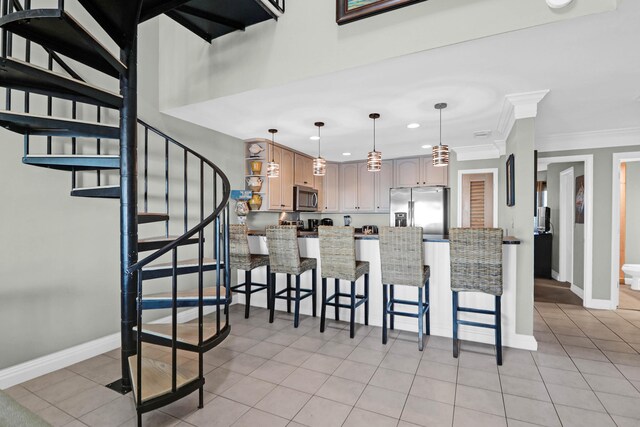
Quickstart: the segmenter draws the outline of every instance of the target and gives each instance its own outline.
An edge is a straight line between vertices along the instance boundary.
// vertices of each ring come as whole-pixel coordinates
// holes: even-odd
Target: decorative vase
[[[250,210],[249,206],[247,201],[243,200],[238,200],[236,203],[235,208],[234,210],[238,218],[239,223],[241,224],[245,224],[246,218]]]
[[[263,184],[263,179],[260,177],[256,176],[252,176],[245,179],[248,186],[251,190],[253,192],[260,192],[261,189]]]
[[[251,157],[256,157],[263,151],[265,151],[265,149],[258,144],[253,144],[249,147],[248,151],[249,150]]]
[[[260,209],[262,205],[262,197],[258,194],[254,194],[249,202],[251,209],[252,210],[260,210]]]
[[[262,162],[260,161],[252,161],[250,165],[251,167],[252,176],[253,175],[260,175],[262,167]]]

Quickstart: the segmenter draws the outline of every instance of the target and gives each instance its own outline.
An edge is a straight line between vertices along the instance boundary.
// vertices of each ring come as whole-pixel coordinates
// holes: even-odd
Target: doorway
[[[571,167],[560,172],[559,201],[559,231],[558,235],[559,241],[559,260],[558,281],[567,283],[574,284],[573,270],[574,268],[574,229],[575,225],[574,216],[574,196],[575,192],[574,169],[575,168]]]
[[[476,228],[492,228],[497,226],[498,220],[497,169],[493,168],[490,169],[462,170],[458,171],[458,194],[457,227]]]

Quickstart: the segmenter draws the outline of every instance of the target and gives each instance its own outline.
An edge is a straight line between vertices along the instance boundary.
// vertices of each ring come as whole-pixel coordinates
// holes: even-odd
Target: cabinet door
[[[312,187],[314,183],[313,176],[313,160],[306,156],[295,153],[295,174],[294,179],[295,185],[305,186],[308,187]]]
[[[382,162],[382,168],[380,172],[376,173],[375,194],[375,212],[389,212],[390,205],[389,192],[393,186],[394,178],[394,162],[390,160]]]
[[[355,209],[359,212],[373,212],[375,209],[375,187],[376,175],[381,172],[368,172],[366,162],[363,163],[358,163],[358,203]]]
[[[272,145],[270,148],[273,154],[273,160],[277,163],[281,165],[280,177],[276,178],[264,178],[267,180],[268,192],[268,201],[269,199],[268,208],[270,210],[282,210],[282,149],[278,147]]]
[[[326,212],[339,212],[340,195],[339,186],[340,166],[337,164],[327,164],[327,168],[324,183],[324,205],[323,210]]]
[[[359,164],[353,163],[340,165],[340,196],[341,212],[356,212],[358,204],[358,169]]]
[[[421,185],[421,174],[420,172],[421,166],[419,158],[411,158],[409,159],[403,159],[395,160],[394,171],[395,169],[395,187],[413,187]]]
[[[422,185],[448,185],[448,166],[438,167],[433,166],[433,162],[431,157],[423,157],[422,160],[422,175],[421,179]]]
[[[314,183],[313,187],[317,190],[318,198],[318,212],[320,212],[324,211],[324,198],[325,200],[324,191],[324,181],[325,177],[323,176],[314,176]]]
[[[282,209],[291,211],[293,208],[293,198],[294,176],[294,153],[286,149],[282,149],[282,160],[280,165],[281,169],[280,173],[281,175]]]

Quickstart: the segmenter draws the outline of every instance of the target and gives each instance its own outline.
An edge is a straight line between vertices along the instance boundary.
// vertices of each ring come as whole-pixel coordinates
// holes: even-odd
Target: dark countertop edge
[[[449,242],[448,236],[444,236],[424,235],[423,242],[445,243]],[[356,240],[379,240],[378,235],[367,235],[358,233],[354,235]],[[517,245],[521,244],[521,241],[514,237],[508,236],[503,239],[503,245]],[[313,232],[303,232],[297,237],[302,238],[318,238],[318,234]],[[249,233],[250,236],[266,236],[266,232],[262,230],[250,230]]]

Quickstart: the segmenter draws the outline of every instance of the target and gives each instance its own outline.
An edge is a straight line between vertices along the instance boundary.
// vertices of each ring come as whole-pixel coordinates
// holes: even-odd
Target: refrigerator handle
[[[408,204],[408,223],[407,225],[412,227],[414,224],[414,211],[413,213],[414,206],[413,201],[409,201]]]

